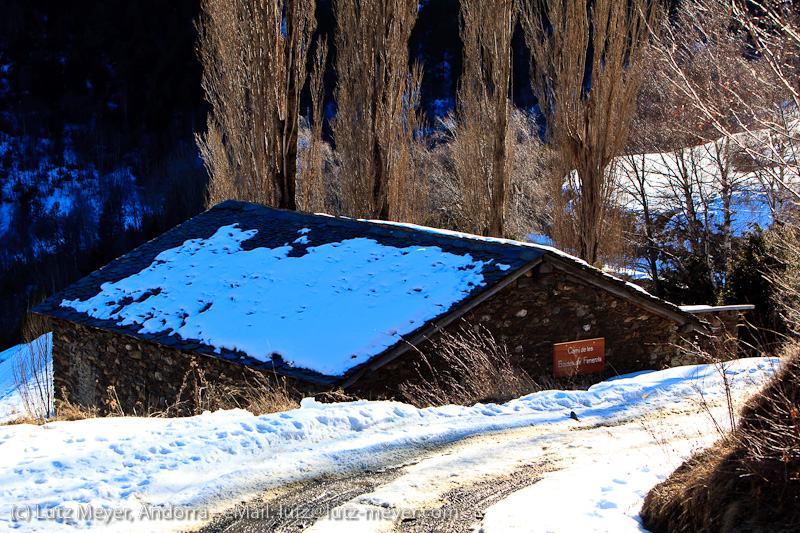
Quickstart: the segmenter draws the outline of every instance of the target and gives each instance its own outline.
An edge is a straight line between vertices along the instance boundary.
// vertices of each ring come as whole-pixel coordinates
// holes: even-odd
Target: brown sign
[[[562,377],[604,371],[604,338],[597,338],[580,341],[553,344],[553,377]]]

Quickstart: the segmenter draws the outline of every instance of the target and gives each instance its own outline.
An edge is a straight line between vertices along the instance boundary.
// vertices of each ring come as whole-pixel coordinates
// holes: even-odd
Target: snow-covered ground
[[[545,474],[543,480],[491,507],[480,525],[486,531],[521,530],[528,531],[576,531],[570,524],[580,523],[580,531],[626,531],[637,531],[638,498],[699,445],[708,444],[711,425],[697,407],[700,390],[707,401],[723,398],[724,390],[718,369],[707,364],[625,376],[595,385],[587,391],[542,391],[501,405],[451,406],[423,409],[396,402],[363,401],[324,405],[307,398],[296,411],[258,416],[240,410],[222,411],[181,419],[111,418],[0,427],[0,524],[23,531],[107,528],[116,531],[180,531],[207,521],[211,515],[267,489],[328,474],[341,474],[417,461],[401,477],[347,504],[393,511],[429,506],[456,479],[462,482],[514,468],[538,454],[550,456],[560,470]],[[775,359],[749,359],[732,362],[725,369],[738,395],[750,391],[774,371]],[[315,531],[382,531],[393,525],[388,519],[346,523],[324,519],[313,526]],[[674,435],[685,434],[675,446],[687,449],[666,453],[660,433],[667,426]],[[662,425],[646,425],[640,421],[675,412],[692,414],[690,418],[670,417]],[[447,454],[428,453],[434,445],[452,445]],[[563,509],[562,517],[552,516],[547,528],[543,517]],[[570,410],[580,416],[580,423],[569,419]]]
[[[686,208],[686,202],[690,196],[698,211],[708,209],[709,224],[721,224],[723,217],[722,193],[724,176],[730,190],[733,215],[732,230],[735,235],[743,235],[755,223],[767,228],[772,222],[772,215],[768,203],[768,195],[775,192],[766,188],[765,177],[753,170],[741,170],[732,163],[737,145],[722,139],[672,152],[629,155],[617,158],[614,163],[615,177],[622,191],[622,204],[633,211],[638,212],[642,209],[642,201],[645,197],[651,211],[665,213]],[[789,172],[786,183],[796,183],[798,178]]]

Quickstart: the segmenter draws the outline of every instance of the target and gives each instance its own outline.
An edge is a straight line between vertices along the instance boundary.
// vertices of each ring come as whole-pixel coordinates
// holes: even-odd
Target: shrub
[[[48,419],[53,413],[54,402],[53,387],[52,364],[50,355],[51,337],[47,331],[45,321],[40,315],[29,314],[23,326],[23,338],[27,344],[22,353],[16,360],[12,369],[15,386],[21,398],[27,417],[32,420],[41,421]]]
[[[776,285],[773,280],[775,276],[780,276],[785,268],[784,262],[780,260],[774,243],[780,232],[771,230],[764,231],[759,227],[755,227],[748,235],[732,264],[727,276],[725,288],[721,298],[723,304],[752,304],[756,307],[750,315],[750,326],[742,331],[742,337],[747,343],[767,353],[771,353],[782,344],[787,329],[779,312]]]
[[[400,386],[401,392],[410,403],[419,407],[453,404],[469,405],[474,403],[503,402],[532,392],[538,388],[533,380],[509,353],[505,344],[497,342],[488,330],[480,326],[461,328],[456,335],[443,330],[438,341],[432,341],[434,365],[423,352],[419,352],[425,368],[418,367],[419,383],[406,382]]]

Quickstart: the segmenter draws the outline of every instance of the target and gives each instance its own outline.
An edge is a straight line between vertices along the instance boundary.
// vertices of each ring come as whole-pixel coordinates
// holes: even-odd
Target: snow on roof
[[[510,266],[475,260],[469,254],[457,255],[435,247],[410,246],[405,248],[383,245],[370,238],[354,238],[307,248],[305,256],[291,257],[292,245],[244,250],[241,245],[257,234],[259,230],[241,230],[236,224],[222,227],[208,239],[188,239],[183,245],[161,252],[148,268],[116,282],[102,284],[100,293],[86,300],[63,300],[61,304],[99,319],[137,327],[139,333],[175,332],[184,339],[195,339],[210,347],[240,351],[260,361],[270,361],[275,354],[295,366],[337,376],[395,344],[398,340],[467,296],[473,288],[484,284],[483,269],[507,270]],[[314,240],[314,232],[303,227],[294,243],[306,244]]]
[[[639,285],[619,278],[603,270],[597,268],[579,258],[552,246],[530,242],[525,242],[501,238],[481,236],[449,230],[434,228],[407,223],[401,223],[389,221],[369,220],[360,220],[366,222],[407,228],[415,230],[460,238],[527,248],[536,250],[541,253],[546,253],[563,258],[574,264],[593,271],[598,275],[602,276],[609,280],[619,283],[653,300],[659,300],[664,304],[677,309],[678,307],[655,296]]]

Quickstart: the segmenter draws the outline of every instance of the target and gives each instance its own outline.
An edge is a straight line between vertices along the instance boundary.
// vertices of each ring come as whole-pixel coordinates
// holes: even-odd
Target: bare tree
[[[551,171],[553,155],[543,144],[539,132],[539,126],[532,114],[513,107],[509,121],[509,142],[513,147],[512,153],[513,161],[510,172],[505,215],[505,232],[521,239],[531,234],[547,235],[547,214],[542,208],[548,201],[547,177]]]
[[[632,211],[640,211],[640,223],[641,229],[637,232],[641,239],[640,243],[649,276],[652,281],[654,294],[660,295],[659,253],[660,249],[658,226],[656,222],[658,206],[650,186],[650,170],[646,154],[629,153],[622,157],[619,163],[619,171],[626,176],[620,183],[623,190],[630,196],[634,203]]]
[[[800,48],[800,35],[797,17],[785,3],[751,2],[749,10],[734,0],[698,0],[683,6],[674,26],[661,42],[660,50],[663,62],[674,87],[694,109],[704,122],[697,128],[706,132],[705,138],[725,137],[729,153],[738,155],[739,160],[749,159],[747,163],[760,181],[776,221],[781,221],[786,214],[786,207],[800,203],[800,191],[796,188],[800,177],[799,140],[797,124],[799,99],[796,56]]]
[[[659,255],[663,264],[670,264],[686,279],[692,279],[696,287],[703,287],[703,296],[713,297],[716,288],[715,272],[719,271],[718,264],[725,261],[725,235],[730,239],[732,211],[730,204],[733,192],[730,184],[734,181],[724,148],[713,142],[701,146],[681,148],[671,152],[656,154],[628,154],[617,161],[618,184],[633,202],[632,210],[639,213],[645,260],[656,292],[660,290],[660,277]],[[723,217],[729,226],[721,225],[723,241],[719,252],[715,233],[714,204],[720,201],[729,207],[729,217]]]
[[[419,91],[420,69],[410,73],[408,57],[408,40],[416,20],[419,2],[413,0],[334,0],[337,25],[335,38],[337,53],[335,64],[337,79],[335,90],[337,114],[333,124],[334,138],[341,159],[343,182],[343,210],[348,215],[384,219],[406,218],[407,209],[402,204],[416,176],[410,155],[413,149],[408,140],[414,138],[418,122],[418,109],[413,106]]]
[[[509,86],[511,71],[511,41],[516,16],[514,0],[461,0],[460,33],[464,45],[463,70],[457,93],[457,125],[452,146],[456,172],[461,188],[461,225],[467,230],[479,234],[504,237],[506,199],[512,160],[512,147],[508,138],[510,108],[509,97]]]
[[[561,157],[560,171],[555,174],[553,232],[557,244],[593,264],[601,260],[603,233],[610,233],[608,226],[611,201],[615,186],[609,167],[615,157],[620,155],[626,143],[636,100],[644,75],[642,56],[653,30],[660,22],[662,10],[659,1],[635,0],[628,2],[598,0],[588,3],[584,0],[525,0],[521,12],[523,26],[533,62],[531,74],[540,107],[547,121],[551,139]]]
[[[312,108],[308,118],[310,134],[301,159],[300,181],[302,185],[302,207],[305,211],[314,212],[323,211],[325,202],[325,189],[323,181],[323,144],[322,135],[324,116],[324,75],[328,52],[327,39],[320,38],[317,42],[317,46],[313,72],[310,81],[310,89]]]
[[[208,118],[208,133],[197,136],[197,142],[210,176],[207,203],[211,205],[228,198],[252,201],[294,210],[296,206],[296,182],[299,99],[306,77],[306,56],[316,24],[314,17],[315,0],[202,0],[202,13],[197,24],[199,39],[198,51],[204,68],[202,85],[212,110]]]
[[[768,113],[756,113],[756,119],[766,115],[766,119],[755,121],[758,128],[750,127],[745,130],[750,134],[750,143],[738,143],[746,149],[748,144],[757,146],[756,150],[749,150],[760,163],[760,178],[766,190],[774,192],[770,202],[775,220],[791,223],[794,218],[792,213],[800,203],[800,128],[797,123],[800,112],[800,73],[797,58],[800,53],[800,19],[794,3],[759,0],[754,3],[759,16],[752,16],[738,2],[733,5],[732,12],[737,19],[743,21],[750,37],[774,76],[772,86],[778,90],[762,91],[768,95]]]

